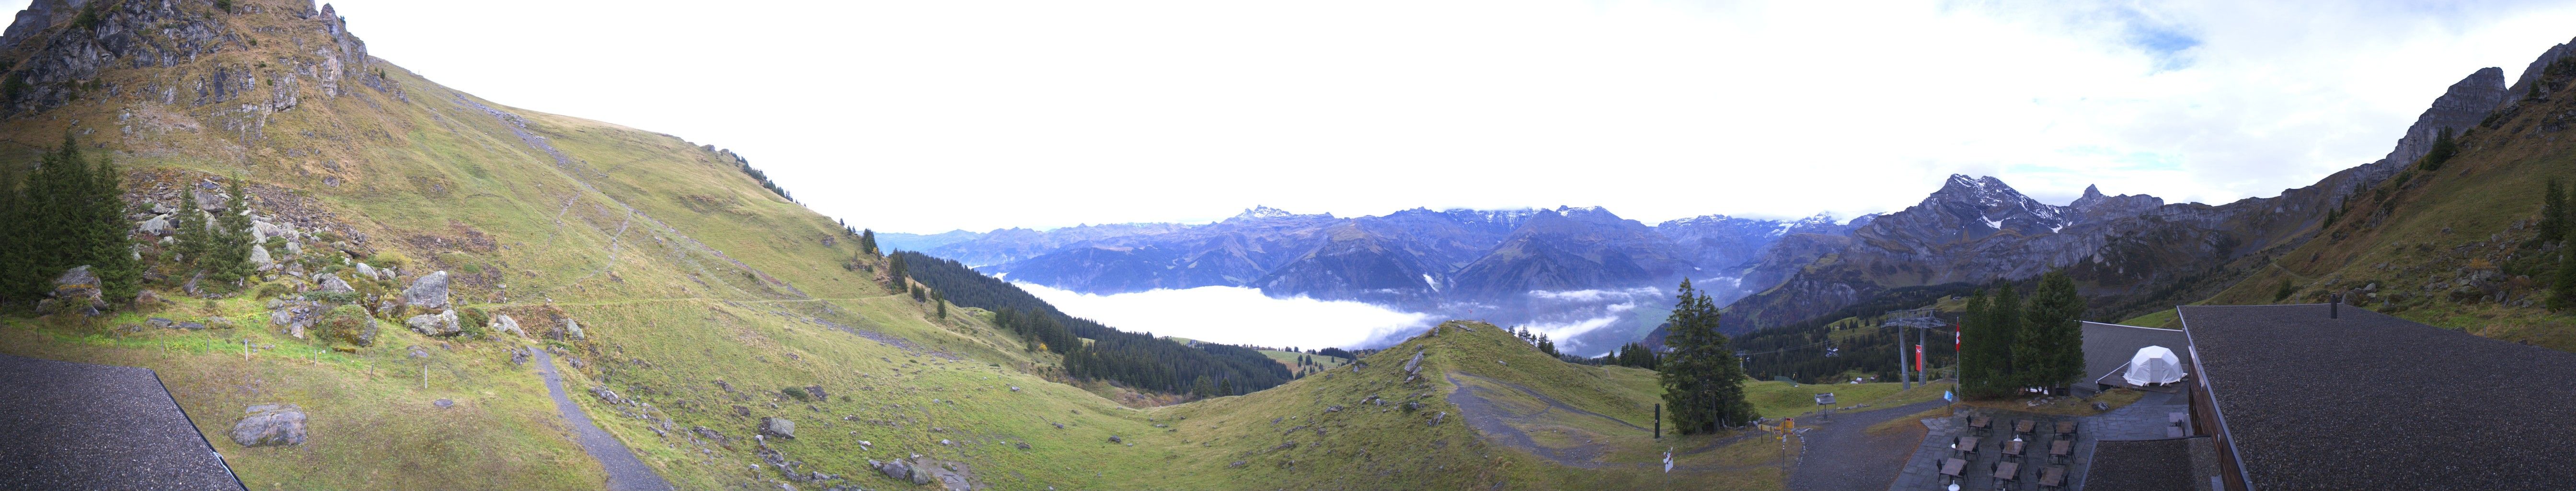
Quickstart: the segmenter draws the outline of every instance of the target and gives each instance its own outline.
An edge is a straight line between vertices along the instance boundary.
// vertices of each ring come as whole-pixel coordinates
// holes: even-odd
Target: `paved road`
[[[1792,491],[1885,491],[1896,478],[1923,438],[1923,432],[1913,428],[1876,435],[1867,435],[1866,428],[1891,419],[1909,416],[1947,404],[1943,401],[1935,400],[1856,413],[1835,414],[1830,422],[1799,417],[1799,426],[1812,429],[1801,435],[1803,446],[1788,486]]]
[[[534,350],[538,368],[561,416],[575,427],[579,442],[592,457],[600,462],[609,475],[605,488],[614,491],[670,491],[673,487],[643,463],[621,442],[599,428],[566,394],[550,354],[540,347]]]

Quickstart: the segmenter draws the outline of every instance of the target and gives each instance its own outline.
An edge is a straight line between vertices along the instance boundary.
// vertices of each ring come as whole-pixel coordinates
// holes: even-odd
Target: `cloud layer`
[[[1013,283],[1070,315],[1097,320],[1121,330],[1231,344],[1312,349],[1327,347],[1355,347],[1370,339],[1414,331],[1431,325],[1431,315],[1403,312],[1363,303],[1302,298],[1277,299],[1265,296],[1258,289],[1218,286],[1105,295],[1077,293],[1030,283]]]
[[[615,122],[739,150],[819,211],[884,231],[1217,219],[1254,204],[1355,216],[1407,208],[1597,205],[1647,221],[1710,213],[1778,217],[1887,211],[1915,203],[1948,173],[1997,175],[2041,199],[2064,203],[2087,185],[2184,201],[2222,202],[2274,193],[2383,155],[2415,115],[2450,83],[2485,65],[2516,74],[2542,49],[2575,36],[2576,5],[2538,2],[2386,3],[2183,1],[2147,4],[2067,2],[1770,3],[1509,1],[1111,2],[998,1],[797,3],[416,1],[350,0],[337,5],[375,53],[451,86],[519,107]]]

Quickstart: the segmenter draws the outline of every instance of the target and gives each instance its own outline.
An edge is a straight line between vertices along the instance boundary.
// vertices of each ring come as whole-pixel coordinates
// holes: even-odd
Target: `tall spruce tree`
[[[1718,332],[1719,312],[1709,297],[1698,291],[1685,279],[1680,285],[1675,307],[1667,320],[1670,325],[1665,343],[1673,349],[1660,366],[1659,380],[1666,391],[1664,398],[1676,428],[1686,434],[1710,433],[1751,420],[1755,415],[1742,393],[1743,373],[1723,334]]]
[[[83,198],[85,242],[82,251],[86,257],[80,263],[92,266],[92,271],[98,278],[104,299],[113,303],[129,302],[139,290],[141,268],[125,217],[127,207],[123,198],[123,175],[109,158],[102,156],[96,160],[91,176],[94,180],[85,189],[89,192]],[[77,146],[65,149],[77,155]]]
[[[2572,230],[2561,240],[2568,240],[2568,246],[2562,246],[2556,273],[2548,303],[2549,308],[2556,310],[2576,310],[2576,230]]]
[[[1988,320],[1993,338],[1989,347],[1998,361],[1989,367],[1993,371],[1988,378],[1998,384],[1992,388],[2004,391],[2003,395],[2009,395],[2023,387],[2024,379],[2019,374],[2027,362],[2017,357],[2012,348],[2019,338],[2024,325],[2023,320],[2027,305],[2008,281],[1999,287],[1988,312]]]
[[[2084,365],[2082,346],[2081,317],[2086,306],[2070,275],[2060,269],[2045,274],[2031,297],[2024,324],[2014,349],[2014,359],[2021,360],[2019,369],[2024,385],[2051,388],[2065,387],[2083,375]]]
[[[35,244],[30,238],[29,225],[33,214],[32,206],[25,199],[21,173],[14,165],[0,164],[0,305],[12,305],[32,301],[35,291],[29,279],[35,275],[34,252]]]
[[[877,255],[880,251],[872,229],[863,229],[860,236],[859,243],[862,252],[872,255]]]
[[[1979,289],[1967,300],[1960,324],[1961,331],[1959,359],[1962,395],[1984,397],[1996,383],[1991,379],[1997,359],[1988,347],[1992,339],[1988,336],[1992,298],[1987,290]]]
[[[254,273],[254,266],[249,263],[250,248],[253,247],[244,186],[245,178],[237,173],[228,181],[226,207],[214,214],[215,228],[209,239],[209,249],[199,263],[207,272],[208,278],[224,284],[237,284]]]
[[[2542,214],[2539,226],[2540,241],[2544,243],[2563,240],[2568,231],[2568,199],[2565,188],[2558,178],[2553,177],[2546,180]]]
[[[212,226],[209,222],[209,216],[188,193],[181,193],[180,207],[175,217],[173,249],[178,254],[180,263],[186,266],[190,274],[199,270],[197,265],[209,251],[213,250]]]

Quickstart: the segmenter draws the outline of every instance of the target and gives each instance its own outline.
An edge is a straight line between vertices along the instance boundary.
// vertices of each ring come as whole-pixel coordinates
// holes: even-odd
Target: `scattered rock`
[[[1232,462],[1227,466],[1230,468],[1241,468],[1247,465],[1248,461],[1239,461],[1241,460]]]
[[[516,335],[521,337],[525,337],[526,333],[514,319],[507,315],[497,315],[491,321],[489,327],[496,332],[505,333]]]
[[[368,264],[363,262],[356,262],[354,266],[359,275],[366,279],[373,280],[381,279],[377,270]]]
[[[2102,402],[2095,402],[2090,406],[2096,411],[2105,411],[2109,410],[2109,404]]]
[[[265,246],[259,245],[252,245],[249,257],[249,262],[257,269],[265,271],[274,268],[276,265],[273,258],[267,250]]]
[[[532,355],[526,348],[516,348],[508,350],[511,355],[511,362],[515,365],[523,365],[527,363]]]
[[[448,408],[454,405],[454,400],[442,398],[433,402],[433,406],[443,409]]]
[[[1344,407],[1339,405],[1334,405],[1327,408],[1326,412],[1330,413],[1334,412],[1338,412],[1344,409]]]
[[[566,317],[564,324],[562,335],[568,339],[581,340],[586,338],[583,330],[575,320]]]
[[[155,236],[171,236],[175,231],[169,215],[163,214],[137,224],[136,231]]]
[[[407,327],[422,334],[432,336],[446,336],[458,334],[462,332],[459,319],[452,310],[445,310],[438,314],[425,314],[412,317],[406,320]]]
[[[306,415],[298,406],[291,404],[263,404],[246,407],[246,416],[237,422],[231,432],[231,439],[243,447],[299,445],[306,441]]]
[[[1107,438],[1108,442],[1113,443],[1123,443],[1123,439],[1119,436],[1114,435]]]
[[[135,301],[136,306],[145,306],[161,304],[168,302],[156,291],[151,289],[143,289],[138,292]]]
[[[829,397],[821,385],[814,385],[803,388],[813,399],[817,400],[828,401]]]
[[[613,405],[623,405],[628,402],[625,398],[604,386],[595,386],[589,391],[595,396],[607,403]]]
[[[785,418],[775,417],[765,417],[761,419],[760,434],[792,439],[794,438],[795,425],[792,421]]]
[[[1435,426],[1441,423],[1445,418],[1447,412],[1443,411],[1430,418],[1429,425],[1431,426]]]
[[[174,321],[164,318],[154,317],[147,319],[146,323],[152,327],[169,329],[168,328],[176,328]]]
[[[178,325],[179,328],[189,330],[201,330],[206,329],[206,325],[199,322],[189,321],[187,322],[180,322]]]
[[[49,313],[77,312],[87,316],[99,315],[99,309],[108,307],[102,296],[100,279],[90,271],[90,266],[84,265],[70,269],[54,280],[54,289],[49,300],[53,300],[51,308],[40,307],[40,312]]]
[[[1421,361],[1425,353],[1423,350],[1418,350],[1416,354],[1408,361],[1404,367],[1404,371],[1409,374],[1413,374],[1418,373]]]
[[[449,308],[449,282],[447,273],[442,270],[415,279],[410,287],[403,292],[404,302],[408,305],[435,308]]]
[[[321,291],[327,293],[353,293],[356,291],[353,286],[335,275],[326,277],[321,286]]]
[[[1031,446],[1025,442],[1019,442],[1015,447],[1021,450],[1030,450]]]

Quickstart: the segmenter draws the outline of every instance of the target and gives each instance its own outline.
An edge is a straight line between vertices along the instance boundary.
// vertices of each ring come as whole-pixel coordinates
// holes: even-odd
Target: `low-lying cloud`
[[[1181,337],[1217,343],[1312,349],[1326,347],[1356,347],[1372,340],[1420,329],[1435,321],[1430,314],[1400,311],[1361,302],[1319,300],[1305,297],[1273,298],[1254,288],[1219,286],[1101,295],[1081,293],[1024,282],[1013,283],[1070,315],[1092,319],[1122,330]]]

